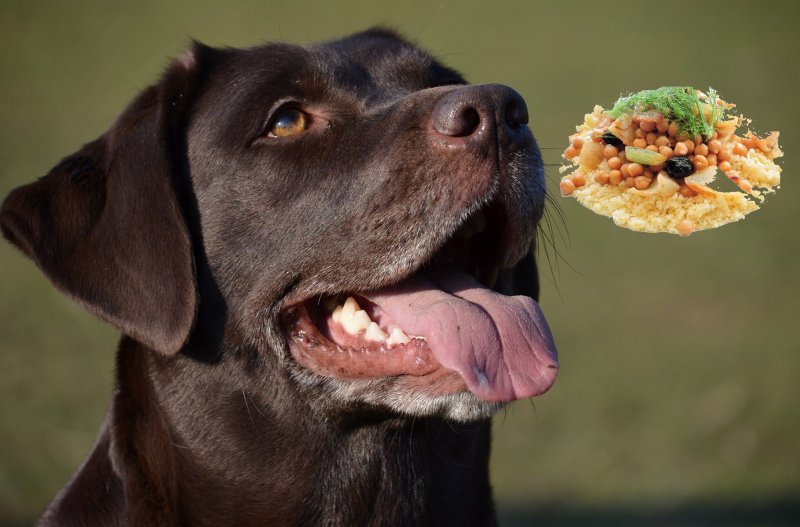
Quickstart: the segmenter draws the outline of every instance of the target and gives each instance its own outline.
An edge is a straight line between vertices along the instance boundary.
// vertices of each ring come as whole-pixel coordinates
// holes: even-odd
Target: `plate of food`
[[[705,92],[689,87],[662,87],[622,96],[608,110],[597,104],[576,128],[562,156],[566,162],[561,168],[560,190],[563,197],[575,197],[580,204],[598,214],[610,217],[616,225],[640,232],[665,232],[687,236],[696,231],[714,228],[743,219],[746,215],[759,209],[766,196],[780,187],[781,169],[774,161],[783,155],[778,144],[779,132],[775,131],[761,136],[749,130],[750,120],[734,113],[735,105],[725,101],[711,87]],[[729,180],[734,190],[719,190],[711,185]]]

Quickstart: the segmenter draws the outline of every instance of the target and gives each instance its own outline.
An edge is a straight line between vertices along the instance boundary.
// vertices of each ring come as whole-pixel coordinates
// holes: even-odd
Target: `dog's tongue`
[[[506,296],[492,291],[482,286],[470,276],[453,270],[424,277],[417,275],[393,287],[366,294],[366,298],[376,304],[408,333],[425,337],[434,355],[443,366],[460,373],[472,393],[486,400],[503,402],[538,395],[549,389],[554,382],[558,368],[557,355],[551,332],[538,305],[533,299],[523,296]]]

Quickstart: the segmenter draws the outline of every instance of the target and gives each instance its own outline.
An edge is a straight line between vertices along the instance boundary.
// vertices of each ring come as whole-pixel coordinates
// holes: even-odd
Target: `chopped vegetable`
[[[658,152],[642,148],[630,146],[626,146],[625,151],[625,155],[628,160],[635,163],[639,163],[645,165],[658,165],[664,163],[667,159],[667,157]]]
[[[604,151],[605,145],[599,142],[589,141],[584,144],[580,152],[579,163],[581,168],[588,170],[594,170],[604,158]]]
[[[654,111],[661,113],[664,117],[676,122],[680,133],[690,138],[702,135],[709,139],[713,134],[715,125],[723,118],[726,107],[718,101],[716,92],[710,88],[707,95],[701,93],[690,87],[663,87],[653,90],[644,90],[618,99],[613,108],[606,113],[612,117],[617,118],[625,114],[637,114],[641,115]]]

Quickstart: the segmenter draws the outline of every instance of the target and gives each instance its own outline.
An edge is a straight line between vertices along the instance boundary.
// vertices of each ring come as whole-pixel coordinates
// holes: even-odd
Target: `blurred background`
[[[514,404],[496,418],[492,475],[502,525],[587,526],[767,526],[800,525],[800,257],[798,172],[800,3],[792,1],[550,2],[520,1],[301,2],[243,1],[232,3],[142,1],[136,2],[2,0],[0,10],[0,195],[40,176],[61,159],[104,132],[121,109],[139,91],[156,80],[166,64],[194,38],[213,45],[246,46],[272,40],[305,43],[334,38],[378,23],[396,28],[477,83],[498,82],[513,86],[525,96],[548,168],[551,189],[557,190],[559,156],[575,126],[596,103],[608,106],[622,93],[666,85],[712,86],[752,119],[756,131],[781,130],[785,187],[747,220],[686,238],[629,232],[555,194],[543,232],[549,240],[540,255],[541,303],[556,336],[562,367],[557,385],[543,397]],[[11,245],[0,243],[0,526],[28,525],[89,452],[112,387],[115,332],[64,298]]]

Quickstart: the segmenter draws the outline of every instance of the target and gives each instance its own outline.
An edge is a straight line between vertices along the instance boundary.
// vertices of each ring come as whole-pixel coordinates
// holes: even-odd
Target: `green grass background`
[[[559,346],[562,369],[554,390],[532,402],[516,403],[496,419],[492,474],[503,525],[800,525],[800,295],[797,179],[800,3],[792,1],[484,2],[198,2],[2,1],[0,8],[0,195],[45,173],[55,163],[104,131],[130,98],[158,77],[166,64],[194,38],[215,45],[249,46],[267,40],[310,42],[337,37],[378,23],[395,27],[476,82],[503,82],[516,88],[528,101],[534,129],[548,163],[557,163],[568,134],[595,103],[610,104],[623,92],[667,85],[713,86],[754,120],[757,131],[782,130],[784,188],[745,221],[686,238],[633,233],[558,197],[564,221],[550,208],[552,244],[542,259],[543,304]],[[28,525],[89,451],[111,390],[114,332],[57,293],[26,258],[0,242],[0,525]],[[550,167],[550,189],[556,189],[558,171]]]

